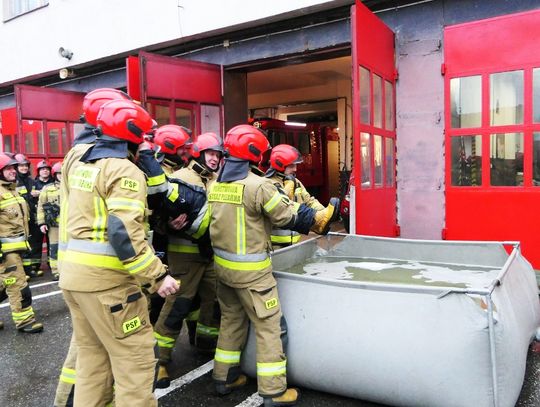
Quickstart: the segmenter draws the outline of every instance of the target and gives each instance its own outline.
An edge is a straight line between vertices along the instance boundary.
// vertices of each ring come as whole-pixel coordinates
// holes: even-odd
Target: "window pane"
[[[212,132],[222,137],[220,126],[220,107],[211,105],[201,105],[201,133]]]
[[[383,93],[382,86],[382,78],[377,75],[373,75],[373,99],[374,119],[373,126],[378,128],[382,128],[382,91]]]
[[[385,128],[388,130],[394,130],[394,106],[393,89],[393,85],[390,81],[385,81]]]
[[[359,72],[359,78],[360,110],[360,121],[365,124],[370,124],[370,98],[371,90],[370,77],[370,73],[365,67],[360,67]]]
[[[490,121],[491,125],[510,125],[523,123],[523,99],[524,95],[523,84],[523,71],[513,71],[494,74],[490,74],[490,99],[491,117]]]
[[[382,149],[382,137],[375,134],[374,139],[374,166],[375,186],[383,186],[383,167],[382,156],[383,158]]]
[[[3,135],[3,143],[4,151],[7,152],[14,152],[13,146],[12,144],[13,136],[11,135]]]
[[[170,124],[170,119],[169,106],[156,105],[154,106],[155,110],[155,119],[159,126]]]
[[[360,141],[361,155],[361,188],[369,188],[371,185],[371,163],[370,140],[370,134],[366,133],[361,133]]]
[[[534,68],[533,71],[533,122],[540,123],[540,68]]]
[[[451,124],[452,128],[462,128],[481,127],[481,76],[472,76],[470,77],[454,78],[450,80],[451,120]]]
[[[299,152],[303,155],[307,155],[310,154],[310,140],[309,133],[307,132],[299,132],[298,135],[298,148]]]
[[[69,123],[71,136],[72,138],[76,138],[79,134],[81,132],[84,130],[84,124],[80,123]],[[72,140],[67,140],[67,144],[68,148],[63,150],[65,154],[66,153],[72,145]]]
[[[540,132],[535,132],[533,135],[533,186],[540,186]]]
[[[42,139],[43,135],[42,126],[42,122],[38,120],[23,120],[22,123],[23,135],[24,133],[25,151],[26,153],[31,154],[42,153],[43,143]],[[40,145],[38,140],[42,140]]]
[[[61,122],[47,122],[47,128],[49,139],[49,154],[60,154],[61,152],[62,134],[65,134],[65,123]]]
[[[37,134],[38,148],[38,153],[41,154],[45,154],[45,150],[44,133],[41,129]]]
[[[394,140],[391,138],[385,138],[385,153],[386,175],[386,186],[393,186],[394,184]]]
[[[482,178],[482,139],[480,135],[474,136],[459,136],[451,137],[451,181],[453,186],[480,186]]]
[[[490,165],[491,185],[496,186],[514,186],[523,185],[523,133],[502,133],[500,134],[492,134],[490,138]]]
[[[176,107],[178,108],[175,108],[175,123],[178,125],[183,126],[193,131],[194,130],[193,125],[191,118],[191,110],[180,108]]]

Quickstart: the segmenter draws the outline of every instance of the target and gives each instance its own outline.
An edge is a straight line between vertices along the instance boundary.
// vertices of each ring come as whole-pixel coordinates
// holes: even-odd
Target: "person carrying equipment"
[[[210,224],[210,235],[214,253],[214,260],[218,281],[217,294],[221,310],[221,326],[214,361],[213,377],[218,395],[225,395],[246,384],[247,378],[240,370],[241,352],[245,345],[250,320],[256,333],[258,391],[266,406],[295,405],[300,393],[297,389],[287,388],[286,373],[286,360],[281,337],[286,333],[286,325],[283,318],[276,283],[272,273],[270,233],[272,226],[295,230],[305,234],[311,230],[322,234],[328,232],[328,225],[336,209],[332,206],[318,212],[303,204],[293,203],[274,186],[257,167],[264,152],[270,148],[267,138],[259,129],[249,125],[238,125],[229,130],[224,141],[225,162],[217,181],[212,185],[208,194],[211,215]]]
[[[107,378],[114,376],[116,405],[145,406],[158,406],[153,394],[155,365],[154,340],[145,297],[140,288],[156,291],[163,296],[172,294],[178,290],[179,283],[168,275],[167,269],[155,255],[147,241],[144,223],[147,186],[144,175],[133,163],[137,148],[153,125],[150,115],[139,105],[127,100],[113,100],[103,105],[98,114],[97,123],[101,134],[80,159],[81,164],[62,175],[68,187],[67,199],[62,201],[61,223],[65,222],[66,246],[59,263],[60,285],[70,310],[78,352],[77,361],[77,383],[75,389],[74,404],[82,406],[101,406],[110,401],[111,388]]]
[[[131,100],[131,98],[125,93],[116,89],[110,88],[100,88],[89,92],[85,96],[83,102],[81,120],[84,124],[84,129],[75,137],[73,145],[64,158],[63,167],[64,175],[72,173],[77,166],[84,164],[78,160],[95,143],[96,137],[99,132],[97,128],[97,116],[101,107],[105,103],[112,100]],[[73,334],[68,351],[62,367],[55,395],[54,407],[69,407],[73,406],[74,387],[76,383],[76,370],[77,348]],[[67,239],[65,224],[66,224],[66,211],[61,210],[59,226],[59,244],[58,255],[60,260],[66,247]],[[65,203],[69,194],[68,188],[65,182],[60,183],[60,201]],[[112,372],[105,380],[109,388],[112,389],[113,383]],[[112,401],[112,390],[108,401]]]
[[[192,148],[192,158],[187,166],[175,172],[169,177],[170,193],[166,201],[167,213],[173,220],[182,213],[186,214],[185,223],[174,220],[169,222],[167,249],[171,274],[180,278],[183,284],[177,293],[167,298],[154,329],[159,349],[159,368],[156,386],[165,389],[170,383],[167,365],[171,360],[171,355],[181,330],[183,322],[193,310],[195,297],[198,293],[200,300],[200,309],[196,323],[195,344],[199,350],[213,352],[215,348],[219,329],[219,312],[216,312],[216,279],[213,267],[213,255],[208,232],[209,216],[206,195],[206,191],[216,178],[223,152],[222,140],[214,133],[204,133],[198,137]],[[191,194],[185,193],[191,190]]]
[[[281,144],[272,148],[269,161],[270,166],[265,175],[268,178],[294,202],[302,203],[315,210],[324,210],[325,208],[315,197],[311,196],[302,183],[296,177],[297,164],[303,163],[302,156],[295,147],[285,144]],[[300,234],[295,231],[277,228],[272,228],[271,242],[274,249],[289,246],[300,241]],[[339,206],[340,200],[336,197],[332,197],[329,204],[335,208],[333,217],[331,221],[337,220],[339,212]]]

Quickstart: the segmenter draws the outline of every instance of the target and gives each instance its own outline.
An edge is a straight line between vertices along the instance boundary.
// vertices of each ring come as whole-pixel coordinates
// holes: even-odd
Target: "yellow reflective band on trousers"
[[[16,204],[21,204],[25,203],[25,199],[19,196],[18,197],[14,197],[1,201],[0,202],[0,209],[3,209],[9,206]]]
[[[149,264],[154,260],[155,256],[151,250],[147,250],[140,258],[132,262],[125,263],[124,267],[128,270],[130,274],[135,274],[148,267]]]
[[[154,331],[154,336],[157,341],[158,347],[165,348],[174,348],[175,344],[175,339],[170,337],[163,336],[158,333]]]
[[[264,205],[264,210],[268,213],[272,211],[277,205],[281,200],[283,196],[280,192],[275,192],[271,199]]]
[[[12,318],[15,323],[24,321],[26,320],[34,317],[34,312],[32,307],[28,307],[28,308],[20,312],[12,312]]]
[[[263,376],[267,377],[272,376],[280,376],[286,374],[286,360],[278,362],[270,363],[261,363],[257,362],[257,376]]]
[[[218,348],[216,348],[214,360],[218,362],[224,363],[227,364],[239,364],[240,362],[241,355],[241,351],[228,351]]]
[[[144,213],[145,209],[145,203],[141,201],[136,199],[122,198],[112,198],[106,200],[106,205],[109,210],[126,210],[131,211],[133,210]]]
[[[151,187],[154,186],[162,184],[166,182],[166,179],[165,174],[161,174],[161,175],[150,177],[147,180],[147,186]]]
[[[219,329],[217,328],[208,326],[203,324],[199,322],[197,322],[196,331],[197,334],[200,334],[208,336],[217,337],[219,334]]]
[[[76,380],[76,372],[74,369],[70,369],[65,367],[63,367],[61,371],[61,374],[59,378],[60,381],[70,384],[75,384]]]
[[[198,254],[199,250],[198,246],[194,246],[177,244],[173,244],[169,243],[167,247],[167,248],[169,252],[182,253]]]
[[[246,254],[246,233],[245,216],[245,212],[244,207],[237,207],[237,218],[236,222],[237,226],[237,254]]]
[[[265,269],[271,266],[271,260],[269,256],[265,260],[253,262],[249,262],[231,261],[223,258],[215,254],[214,255],[214,259],[215,263],[219,265],[233,270],[242,271],[257,271]]]
[[[105,242],[105,234],[107,217],[106,213],[106,209],[104,200],[99,197],[94,197],[94,215],[95,217],[93,225],[92,238],[93,241],[101,242]]]

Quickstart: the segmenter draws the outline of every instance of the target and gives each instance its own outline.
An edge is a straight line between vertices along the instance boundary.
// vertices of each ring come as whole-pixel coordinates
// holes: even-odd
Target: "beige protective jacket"
[[[17,193],[15,182],[9,182],[1,180],[0,183],[0,235],[1,249],[4,254],[12,252],[23,252],[29,249],[29,245],[27,241],[29,233],[28,225],[29,217],[29,209],[26,200]]]
[[[166,274],[166,269],[156,256],[146,240],[146,232],[144,226],[147,186],[144,174],[128,159],[104,158],[91,163],[80,163],[74,166],[72,160],[65,162],[63,184],[68,186],[66,200],[62,196],[61,225],[60,235],[65,246],[59,254],[60,286],[63,289],[88,292],[105,290],[129,283],[137,283],[143,286],[151,285]]]
[[[288,198],[279,192],[275,185],[268,179],[249,172],[245,179],[232,182],[216,182],[212,184],[208,197],[211,212],[210,233],[214,254],[216,270],[221,281],[232,287],[244,288],[265,277],[272,272],[270,253],[271,249],[270,236],[273,225],[278,227],[288,225],[294,218],[297,208]]]
[[[48,203],[53,205],[60,206],[60,182],[56,181],[53,183],[45,186],[42,190],[39,196],[37,208],[37,224],[42,225],[46,224],[46,219],[45,215],[44,204]],[[57,225],[59,221],[59,218],[56,219]]]

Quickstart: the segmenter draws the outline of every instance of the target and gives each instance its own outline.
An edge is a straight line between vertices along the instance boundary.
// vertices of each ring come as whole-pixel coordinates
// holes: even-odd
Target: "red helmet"
[[[220,137],[214,133],[209,132],[199,135],[196,141],[192,147],[192,157],[196,158],[200,157],[202,152],[208,150],[213,150],[219,152],[223,154],[223,143]]]
[[[227,133],[224,143],[224,149],[230,156],[258,163],[261,159],[264,152],[271,148],[271,147],[266,137],[262,131],[250,125],[242,124],[231,128]]]
[[[114,100],[132,100],[130,96],[120,90],[109,88],[99,88],[101,89],[96,89],[86,94],[83,101],[83,115],[86,122],[95,127],[97,127],[97,118],[99,110],[104,103]]]
[[[62,162],[57,162],[52,166],[51,173],[53,177],[58,173],[61,173],[62,171]]]
[[[0,171],[9,166],[14,165],[12,166],[19,164],[19,162],[5,153],[0,153]]]
[[[280,144],[274,147],[273,146],[270,156],[270,163],[271,167],[280,172],[284,172],[286,167],[292,164],[298,164],[303,162],[303,158],[299,152],[296,148],[287,144]]]
[[[45,168],[49,168],[49,170],[51,169],[51,165],[45,160],[43,160],[39,162],[36,168],[37,168],[38,172],[39,172],[40,169]]]
[[[103,134],[118,139],[137,144],[141,144],[144,140],[144,134],[152,130],[153,126],[153,120],[150,115],[145,109],[133,102],[128,100],[114,100],[106,103],[100,108],[97,119],[97,123]]]
[[[19,165],[20,164],[25,164],[30,165],[30,161],[28,160],[24,154],[20,153],[19,153],[14,156],[15,161],[16,159]]]
[[[171,155],[176,155],[177,149],[183,146],[188,146],[192,144],[191,134],[190,130],[182,126],[170,124],[159,127],[155,132],[153,142],[160,147],[160,152]]]

